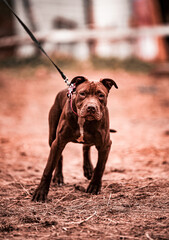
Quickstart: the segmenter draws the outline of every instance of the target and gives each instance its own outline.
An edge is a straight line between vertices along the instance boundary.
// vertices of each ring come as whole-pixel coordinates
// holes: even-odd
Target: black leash
[[[11,11],[13,14],[17,19],[28,34],[32,40],[36,45],[46,56],[58,71],[63,79],[64,79],[65,83],[69,86],[70,86],[70,82],[69,84],[68,79],[65,75],[61,70],[53,61],[48,55],[44,49],[42,47],[40,43],[29,29],[17,15],[13,10],[6,0],[3,0],[3,1],[6,5]]]

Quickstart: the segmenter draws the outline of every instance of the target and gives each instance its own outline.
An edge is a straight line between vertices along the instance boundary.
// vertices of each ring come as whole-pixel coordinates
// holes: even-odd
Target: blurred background
[[[8,0],[9,3],[27,26],[32,30],[47,52],[57,58],[61,56],[74,58],[78,60],[85,61],[92,56],[100,58],[116,58],[121,60],[134,58],[149,62],[167,62],[169,59],[169,1],[165,0],[97,0],[40,0]],[[0,3],[0,60],[10,57],[27,58],[38,56],[39,52],[21,26],[6,6],[2,0]]]

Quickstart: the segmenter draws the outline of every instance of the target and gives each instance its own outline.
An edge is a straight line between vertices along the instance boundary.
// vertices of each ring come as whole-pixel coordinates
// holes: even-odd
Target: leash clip
[[[70,100],[72,96],[76,89],[76,87],[74,83],[71,83],[69,82],[67,76],[64,80],[65,84],[66,83],[68,87],[68,88],[67,96]]]
[[[68,93],[67,91],[67,96],[70,100],[72,96],[76,89],[76,87],[74,83],[70,84],[69,83]],[[67,81],[66,83],[68,84]]]

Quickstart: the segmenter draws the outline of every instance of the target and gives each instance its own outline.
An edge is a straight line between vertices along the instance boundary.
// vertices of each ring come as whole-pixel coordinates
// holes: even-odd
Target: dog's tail
[[[110,133],[116,133],[117,131],[113,129],[110,129]]]

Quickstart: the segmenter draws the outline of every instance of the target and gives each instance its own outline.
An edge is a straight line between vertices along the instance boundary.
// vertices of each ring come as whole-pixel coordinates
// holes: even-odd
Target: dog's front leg
[[[56,138],[53,142],[51,148],[48,160],[42,176],[41,181],[38,187],[35,191],[32,200],[35,201],[40,201],[44,202],[46,199],[48,193],[53,171],[57,164],[61,156],[61,154],[66,144],[64,141],[64,143],[58,138]]]
[[[91,181],[87,189],[87,191],[88,193],[97,194],[100,192],[101,188],[101,182],[103,174],[108,157],[111,145],[111,140],[104,149],[100,148],[96,148],[98,149],[98,160],[95,170],[94,168],[94,173]]]
[[[93,166],[91,162],[90,155],[90,146],[84,144],[83,147],[83,167],[84,175],[89,181],[92,177],[93,171]]]

